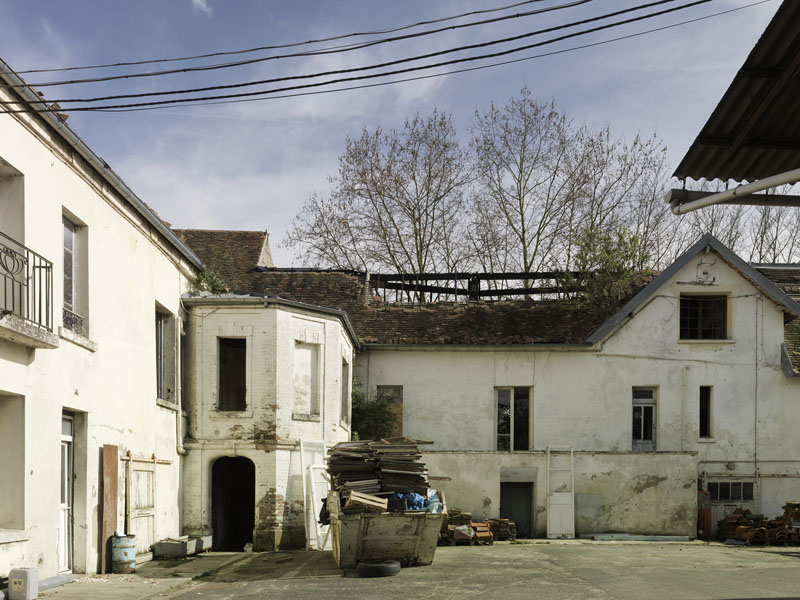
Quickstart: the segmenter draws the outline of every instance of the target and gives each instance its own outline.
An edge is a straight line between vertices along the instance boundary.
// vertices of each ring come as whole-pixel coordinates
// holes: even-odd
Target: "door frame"
[[[59,537],[59,551],[58,562],[59,572],[71,572],[74,564],[74,546],[73,525],[74,503],[74,486],[75,472],[74,467],[75,443],[75,419],[72,413],[62,412],[61,423],[60,452]],[[69,433],[64,433],[64,426],[67,421],[69,425]],[[64,454],[66,449],[66,461]]]

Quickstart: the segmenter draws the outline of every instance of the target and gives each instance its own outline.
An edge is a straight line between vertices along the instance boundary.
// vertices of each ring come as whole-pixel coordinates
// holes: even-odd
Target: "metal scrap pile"
[[[773,520],[766,519],[764,515],[754,514],[747,510],[739,508],[718,522],[718,536],[720,540],[734,540],[751,544],[777,544],[796,543],[800,542],[800,502],[788,502],[784,507],[784,514]]]

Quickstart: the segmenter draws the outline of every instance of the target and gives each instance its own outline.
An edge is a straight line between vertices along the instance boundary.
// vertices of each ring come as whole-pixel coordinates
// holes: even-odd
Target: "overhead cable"
[[[525,0],[505,6],[472,11],[456,15],[373,31],[344,34],[326,38],[322,38],[276,45],[271,45],[239,50],[217,52],[190,56],[120,62],[115,63],[54,68],[33,69],[17,71],[20,74],[54,72],[61,72],[151,64],[183,61],[249,53],[260,51],[288,48],[356,37],[388,34],[421,26],[439,23],[471,16],[507,10],[529,4],[541,2],[546,0]]]
[[[659,0],[651,3],[618,11],[572,23],[560,25],[497,40],[473,44],[366,66],[347,68],[309,74],[285,76],[254,81],[175,90],[135,93],[83,98],[61,98],[49,100],[60,104],[90,103],[131,98],[156,97],[167,95],[199,93],[227,89],[232,89],[297,80],[312,79],[335,75],[340,75],[384,68],[467,50],[472,50],[509,42],[569,28],[578,25],[605,19],[645,8],[676,1],[677,0]],[[465,61],[496,57],[509,53],[517,52],[610,28],[688,8],[714,0],[695,0],[687,4],[594,28],[568,34],[538,43],[496,53],[441,62],[408,69],[398,69],[381,74],[361,77],[366,78],[410,72],[414,70],[429,69]],[[356,77],[336,80],[333,82],[352,81],[360,79]],[[278,90],[300,89],[298,86]]]
[[[268,61],[336,54],[358,50],[384,44],[431,35],[453,30],[489,24],[512,19],[516,19],[588,3],[594,0],[574,0],[569,3],[501,17],[468,23],[448,26],[442,28],[343,46],[319,49],[250,59],[231,62],[147,72],[115,75],[81,79],[40,82],[32,82],[28,84],[36,88],[94,83],[101,83],[110,81],[128,79],[210,71],[245,66]],[[661,0],[653,4],[674,2],[678,0]],[[636,9],[629,10],[611,14],[606,17],[611,16]],[[573,26],[584,22],[576,22]]]
[[[207,99],[191,98],[161,102],[102,107],[80,107],[67,110],[57,109],[61,112],[135,112],[202,105],[217,105],[308,96],[378,87],[413,81],[417,81],[449,75],[476,71],[546,57],[603,45],[618,41],[630,39],[717,17],[769,2],[774,0],[760,0],[750,4],[655,28],[587,44],[530,56],[443,72],[387,81],[323,90],[319,90],[277,95],[273,95],[277,90],[269,90],[247,94],[213,97]],[[41,109],[34,108],[5,110],[10,113],[26,113],[49,112],[53,109],[47,107],[43,100]],[[464,62],[468,60],[479,60],[480,57],[451,62]],[[381,76],[377,74],[357,79],[363,79]],[[259,97],[242,98],[241,96],[251,96],[258,93]],[[320,85],[330,85],[338,81],[330,81]],[[410,70],[419,70],[424,67],[418,67]],[[508,51],[500,54],[507,54],[512,51]],[[615,26],[611,24],[603,28]],[[314,87],[312,86],[296,86],[300,87]],[[237,99],[224,99],[233,97]]]

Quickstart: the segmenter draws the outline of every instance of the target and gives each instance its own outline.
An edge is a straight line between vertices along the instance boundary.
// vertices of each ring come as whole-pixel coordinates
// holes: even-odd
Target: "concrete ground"
[[[402,569],[397,576],[370,580],[342,575],[329,552],[301,552],[203,555],[176,567],[150,563],[133,576],[115,576],[104,584],[90,577],[76,576],[77,581],[39,595],[57,600],[106,598],[137,600],[148,598],[192,599],[201,598],[216,600],[257,598],[391,599],[434,598],[438,600],[471,598],[565,598],[638,599],[646,597],[664,599],[800,598],[800,547],[738,547],[698,542],[682,543],[561,541],[534,540],[523,543],[498,543],[493,546],[439,547],[432,566]]]

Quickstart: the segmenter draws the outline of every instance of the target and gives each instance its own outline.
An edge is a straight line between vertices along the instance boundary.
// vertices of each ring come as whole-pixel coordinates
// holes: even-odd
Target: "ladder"
[[[547,537],[551,539],[555,538],[566,539],[575,537],[574,514],[574,452],[572,446],[546,446],[546,460],[547,476],[546,480],[547,500]]]

